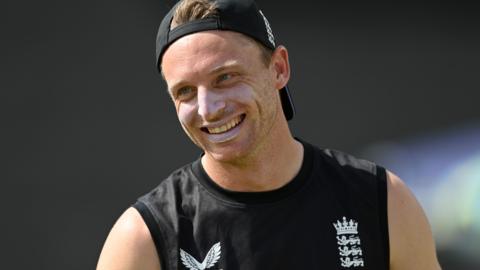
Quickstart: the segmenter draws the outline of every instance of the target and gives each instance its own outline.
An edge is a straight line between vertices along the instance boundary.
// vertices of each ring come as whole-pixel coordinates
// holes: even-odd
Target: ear
[[[273,52],[271,60],[270,67],[273,71],[275,75],[275,87],[279,90],[286,86],[289,80],[290,76],[290,67],[289,62],[288,53],[287,49],[283,46],[278,46]]]

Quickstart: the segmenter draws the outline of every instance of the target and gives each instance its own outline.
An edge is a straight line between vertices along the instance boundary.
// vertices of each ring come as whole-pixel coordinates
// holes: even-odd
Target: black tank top
[[[368,161],[362,160],[334,150],[320,149],[302,141],[304,148],[303,164],[297,176],[284,186],[276,190],[264,192],[235,192],[226,190],[218,186],[208,177],[201,164],[200,159],[175,171],[156,188],[142,197],[133,205],[141,214],[150,231],[160,257],[163,270],[186,269],[260,270],[273,269],[370,269],[389,269],[389,249],[387,215],[387,194],[385,169]]]

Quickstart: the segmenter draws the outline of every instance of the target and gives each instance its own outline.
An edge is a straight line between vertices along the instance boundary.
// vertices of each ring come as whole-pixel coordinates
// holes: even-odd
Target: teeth
[[[224,125],[219,127],[213,128],[208,128],[208,132],[212,134],[216,134],[225,132],[235,127],[240,122],[241,118],[239,117],[236,118]]]

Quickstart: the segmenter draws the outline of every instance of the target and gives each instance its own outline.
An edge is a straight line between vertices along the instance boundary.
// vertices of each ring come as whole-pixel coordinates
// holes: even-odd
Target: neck
[[[284,124],[287,131],[277,134],[268,136],[276,140],[267,140],[259,150],[245,161],[240,163],[225,163],[219,162],[207,155],[202,156],[202,164],[209,177],[218,185],[227,190],[249,192],[270,191],[282,187],[295,177],[299,171],[301,167],[303,159],[303,145],[291,136],[286,120]]]

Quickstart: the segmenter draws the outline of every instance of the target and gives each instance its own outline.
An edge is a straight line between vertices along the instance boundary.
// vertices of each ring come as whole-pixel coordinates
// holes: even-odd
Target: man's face
[[[266,140],[279,117],[283,117],[278,91],[275,86],[275,68],[271,65],[267,66],[262,60],[260,48],[249,39],[238,33],[227,31],[206,31],[189,35],[181,38],[172,44],[165,53],[162,60],[162,70],[171,96],[174,102],[179,120],[183,128],[192,141],[205,151],[206,155],[218,161],[229,162],[240,161],[255,153]]]

